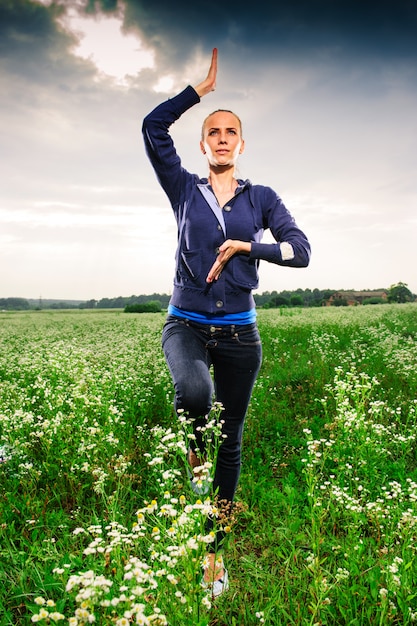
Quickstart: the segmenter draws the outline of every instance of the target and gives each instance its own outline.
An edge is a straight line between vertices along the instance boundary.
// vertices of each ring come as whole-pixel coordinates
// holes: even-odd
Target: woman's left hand
[[[223,269],[232,256],[238,253],[244,253],[249,254],[251,250],[251,243],[238,240],[233,240],[227,239],[219,248],[219,253],[206,278],[206,282],[211,283],[219,278]]]

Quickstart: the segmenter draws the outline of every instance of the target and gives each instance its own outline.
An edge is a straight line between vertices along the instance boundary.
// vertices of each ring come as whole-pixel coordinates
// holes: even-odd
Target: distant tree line
[[[405,283],[400,282],[387,289],[364,290],[360,292],[343,290],[298,289],[294,291],[268,292],[264,292],[260,295],[255,295],[255,300],[258,307],[266,308],[304,306],[305,307],[319,307],[328,305],[333,306],[347,306],[353,304],[369,305],[370,304],[399,303],[412,302],[417,300],[417,296],[410,291]]]
[[[30,310],[31,308],[29,301],[23,298],[12,297],[10,298],[0,298],[0,310],[13,310],[17,311],[22,310]]]
[[[291,307],[295,306],[318,307],[322,306],[335,292],[335,290],[303,289],[300,288],[294,291],[286,290],[278,292],[274,290],[271,292],[267,291],[260,294],[254,294],[255,301],[258,307],[263,308]]]
[[[417,296],[413,294],[405,283],[400,282],[387,289],[367,290],[360,292],[326,289],[297,289],[293,291],[266,291],[261,294],[254,294],[254,299],[258,308],[298,307],[347,306],[355,300],[355,294],[360,294],[355,304],[374,304],[395,302],[400,303],[417,301]],[[20,298],[0,298],[0,311],[20,311],[40,309],[123,309],[127,312],[158,312],[168,307],[170,295],[154,293],[150,295],[134,295],[127,297],[120,296],[113,298],[94,299],[82,301],[41,300],[37,301]],[[381,292],[384,292],[385,298],[380,297]]]
[[[150,295],[132,295],[128,297],[119,296],[115,298],[105,298],[98,300],[90,300],[80,305],[80,308],[91,308],[106,309],[121,308],[126,309],[126,307],[130,308],[137,305],[148,305],[155,302],[160,304],[160,309],[167,308],[171,296],[167,294],[157,294],[155,293]],[[150,308],[155,307],[153,303]]]

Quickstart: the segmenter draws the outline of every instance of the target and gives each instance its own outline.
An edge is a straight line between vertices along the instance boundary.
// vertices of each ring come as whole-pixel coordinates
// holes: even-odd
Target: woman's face
[[[238,156],[243,152],[244,146],[244,141],[241,136],[241,128],[239,120],[233,113],[226,111],[217,111],[211,115],[206,119],[203,131],[203,138],[200,142],[201,151],[206,155],[211,166],[235,166]]]

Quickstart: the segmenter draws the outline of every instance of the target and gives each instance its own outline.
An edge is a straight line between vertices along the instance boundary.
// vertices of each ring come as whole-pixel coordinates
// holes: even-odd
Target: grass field
[[[417,621],[417,422],[417,304],[310,309],[259,310],[258,320],[264,348],[263,366],[254,390],[245,430],[243,468],[233,520],[216,519],[229,533],[225,557],[231,580],[230,591],[213,603],[200,587],[201,565],[211,535],[206,530],[206,518],[216,516],[215,502],[197,500],[186,481],[185,460],[187,421],[172,414],[172,384],[159,346],[163,314],[126,315],[120,311],[46,311],[0,314],[0,626],[49,623],[114,625],[143,624],[179,626],[325,625],[410,624]],[[215,431],[222,411],[215,409],[212,427]]]

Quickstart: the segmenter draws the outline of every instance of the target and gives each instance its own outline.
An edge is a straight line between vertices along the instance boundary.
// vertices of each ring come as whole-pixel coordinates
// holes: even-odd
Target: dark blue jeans
[[[220,418],[225,421],[222,431],[226,436],[220,446],[217,461],[213,486],[214,491],[218,490],[219,501],[233,502],[241,467],[241,447],[244,421],[254,384],[261,364],[262,354],[261,342],[256,323],[242,326],[234,325],[219,327],[200,324],[172,316],[168,316],[162,333],[162,344],[166,360],[172,376],[175,392],[175,410],[183,409],[189,417],[194,419],[194,430],[203,422],[212,405],[213,399],[223,404],[224,410]],[[199,439],[199,432],[195,430],[197,446],[201,449],[202,443]],[[213,379],[210,371],[213,366]]]

